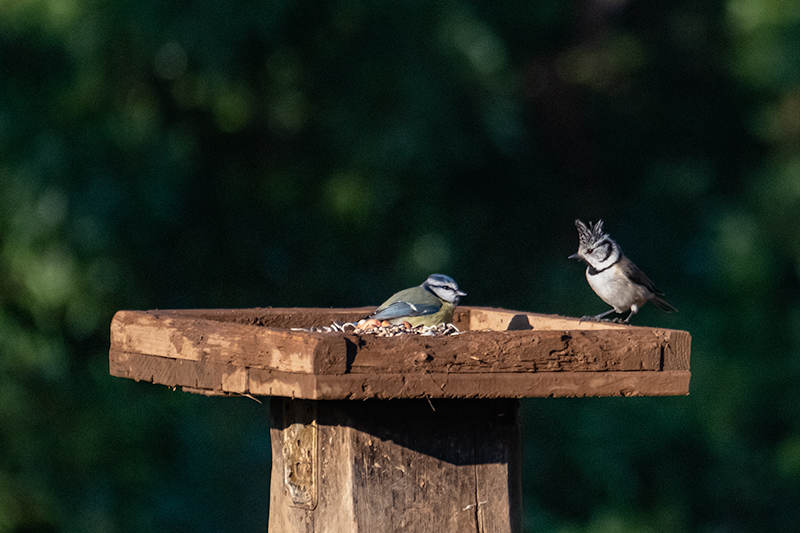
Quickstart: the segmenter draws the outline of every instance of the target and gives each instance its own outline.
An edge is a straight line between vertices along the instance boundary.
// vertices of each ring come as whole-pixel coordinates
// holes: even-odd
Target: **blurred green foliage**
[[[466,2],[250,1],[12,0],[0,3],[0,532],[263,531],[266,525],[270,452],[265,407],[246,399],[210,399],[108,376],[108,324],[117,309],[214,307],[371,305],[437,271],[452,275],[469,295],[463,303],[578,316],[606,309],[583,279],[583,267],[565,260],[578,246],[572,220],[604,218],[609,231],[682,312],[672,317],[646,306],[635,322],[688,330],[693,334],[692,393],[688,398],[529,400],[523,402],[525,531],[787,531],[800,529],[800,345],[800,6],[779,0]]]

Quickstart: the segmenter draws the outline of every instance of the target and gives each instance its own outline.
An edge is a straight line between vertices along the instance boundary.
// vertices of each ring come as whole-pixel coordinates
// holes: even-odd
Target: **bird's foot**
[[[612,320],[607,318],[603,318],[595,316],[591,316],[587,315],[588,316],[583,316],[579,319],[579,323],[584,321],[599,322],[611,322]]]

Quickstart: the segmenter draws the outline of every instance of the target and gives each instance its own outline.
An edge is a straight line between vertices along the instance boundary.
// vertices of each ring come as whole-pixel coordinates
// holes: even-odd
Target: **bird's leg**
[[[630,313],[626,319],[624,321],[625,324],[629,324],[630,321],[633,315],[637,313],[639,309],[639,306],[635,304],[632,304],[630,308]]]
[[[630,313],[627,318],[623,321],[625,324],[629,324],[632,317],[638,310],[636,307],[637,306],[632,306],[631,309]]]
[[[612,309],[600,314],[593,317],[583,317],[582,320],[584,319],[596,321],[602,321],[603,317],[604,317],[616,311],[613,307]]]

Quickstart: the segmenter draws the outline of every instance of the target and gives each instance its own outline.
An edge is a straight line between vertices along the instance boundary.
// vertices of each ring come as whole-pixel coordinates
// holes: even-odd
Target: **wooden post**
[[[521,531],[521,494],[518,400],[466,400],[324,401],[271,398],[272,420],[271,433],[273,456],[269,530],[283,533],[438,532],[515,533]]]
[[[537,397],[684,395],[689,391],[690,334],[683,331],[580,321],[576,319],[488,308],[459,307],[454,320],[462,333],[454,336],[424,337],[411,334],[388,338],[367,334],[313,332],[299,329],[358,319],[374,309],[286,309],[119,311],[111,323],[110,374],[209,395],[271,396],[273,464],[271,482],[269,531],[284,533],[369,533],[386,531],[511,533],[520,531],[521,500],[518,398]]]

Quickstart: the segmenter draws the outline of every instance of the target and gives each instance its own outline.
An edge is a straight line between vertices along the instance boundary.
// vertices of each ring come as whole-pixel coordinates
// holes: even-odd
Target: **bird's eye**
[[[593,248],[589,248],[587,251],[588,254],[592,254],[594,251],[594,249]]]

